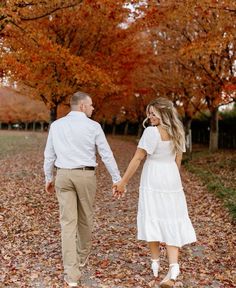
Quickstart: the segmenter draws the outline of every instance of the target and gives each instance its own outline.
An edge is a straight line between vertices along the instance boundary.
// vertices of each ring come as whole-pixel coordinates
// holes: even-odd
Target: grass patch
[[[23,151],[29,152],[35,150],[42,148],[42,145],[45,145],[46,135],[45,133],[30,132],[14,131],[0,131],[0,159],[3,159],[9,156],[15,155]]]
[[[236,219],[236,177],[235,173],[236,169],[236,151],[232,151],[222,150],[215,153],[211,153],[206,150],[199,151],[193,152],[191,161],[190,159],[184,159],[183,163],[187,170],[196,175],[201,179],[206,186],[209,192],[213,193],[222,200],[232,216],[235,221]]]

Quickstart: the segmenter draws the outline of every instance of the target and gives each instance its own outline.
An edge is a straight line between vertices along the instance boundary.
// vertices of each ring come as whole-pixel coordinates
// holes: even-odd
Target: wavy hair
[[[146,112],[147,116],[143,122],[143,125],[146,129],[145,124],[148,119],[148,115],[150,112],[150,107],[153,107],[153,111],[156,117],[160,118],[160,125],[166,130],[170,137],[173,142],[174,146],[176,152],[184,152],[185,150],[185,135],[183,125],[178,116],[177,110],[175,108],[173,104],[170,100],[166,98],[161,97],[154,100],[149,103],[146,109]]]

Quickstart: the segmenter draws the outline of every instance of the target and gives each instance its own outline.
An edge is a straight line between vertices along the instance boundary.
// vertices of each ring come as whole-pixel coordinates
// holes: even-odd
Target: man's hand
[[[51,193],[53,193],[55,190],[54,182],[52,180],[51,182],[48,182],[45,184],[45,188],[46,192]]]

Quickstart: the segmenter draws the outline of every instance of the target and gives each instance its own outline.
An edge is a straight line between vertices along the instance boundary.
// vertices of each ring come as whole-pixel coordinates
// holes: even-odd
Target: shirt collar
[[[68,116],[74,116],[87,117],[85,113],[80,111],[70,111],[68,114]]]

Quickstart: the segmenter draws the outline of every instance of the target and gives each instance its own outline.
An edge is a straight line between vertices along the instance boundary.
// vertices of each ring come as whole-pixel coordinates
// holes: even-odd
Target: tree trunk
[[[105,130],[106,124],[106,120],[104,118],[102,121],[102,128],[104,132]]]
[[[33,131],[37,130],[36,129],[36,122],[34,120],[33,125]]]
[[[25,124],[25,129],[27,132],[28,128],[29,123],[27,121]]]
[[[44,122],[42,120],[40,123],[40,130],[43,131],[44,131]]]
[[[0,131],[2,128],[2,122],[0,122]]]
[[[217,150],[218,150],[218,106],[211,111],[210,132],[210,138],[209,149],[212,153],[213,152]]]
[[[192,149],[192,137],[191,128],[192,118],[188,116],[186,116],[183,122],[184,124],[185,133],[186,145],[186,152],[189,157],[191,157]]]
[[[138,139],[141,138],[142,133],[143,129],[142,122],[139,122],[138,129],[138,134],[137,135]]]
[[[124,131],[124,135],[128,135],[129,122],[127,121],[126,120]]]
[[[115,135],[116,133],[116,125],[117,124],[113,123],[112,130],[112,135]]]
[[[58,105],[57,105],[53,107],[51,107],[50,112],[50,124],[56,120],[57,118],[57,111]]]
[[[112,135],[115,135],[116,133],[116,117],[113,117],[112,130]]]
[[[11,130],[12,129],[11,124],[12,123],[8,123],[8,130]]]

